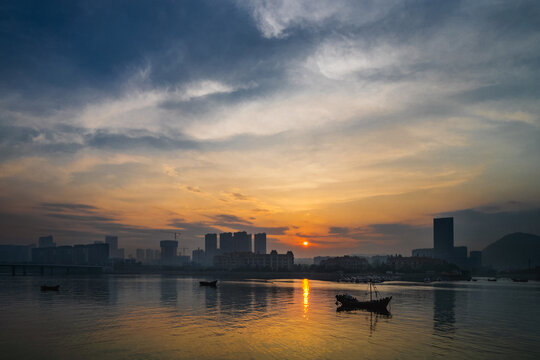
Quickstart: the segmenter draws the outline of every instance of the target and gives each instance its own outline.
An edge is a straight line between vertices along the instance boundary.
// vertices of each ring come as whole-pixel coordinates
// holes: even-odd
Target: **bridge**
[[[79,265],[57,264],[43,264],[21,263],[0,263],[0,268],[11,268],[12,276],[16,276],[18,273],[22,275],[27,275],[27,272],[38,273],[44,275],[46,271],[51,275],[55,273],[69,274],[71,272],[69,271],[78,273],[82,272],[93,273],[101,273],[103,270],[103,266],[91,265]]]

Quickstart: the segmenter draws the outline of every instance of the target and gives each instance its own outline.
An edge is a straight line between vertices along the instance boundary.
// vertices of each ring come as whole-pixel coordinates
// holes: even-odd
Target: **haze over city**
[[[58,244],[88,243],[115,234],[126,249],[157,247],[159,240],[172,239],[172,232],[180,232],[183,246],[193,249],[202,246],[205,234],[231,231],[266,232],[269,250],[293,251],[296,257],[349,254],[406,253],[432,244],[432,218],[454,216],[455,243],[478,251],[507,233],[519,231],[540,235],[540,102],[540,8],[536,2],[468,2],[237,1],[149,2],[89,2],[14,2],[2,4],[0,75],[0,216],[2,243],[29,244],[50,233]]]

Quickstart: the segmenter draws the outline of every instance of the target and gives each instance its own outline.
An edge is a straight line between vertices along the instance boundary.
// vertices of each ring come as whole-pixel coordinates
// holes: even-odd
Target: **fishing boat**
[[[393,297],[383,297],[379,298],[379,294],[372,282],[368,282],[369,286],[369,301],[360,301],[354,297],[348,294],[344,294],[336,295],[336,305],[338,305],[337,311],[350,310],[362,309],[370,311],[378,312],[383,314],[388,313],[387,307],[392,298]],[[375,299],[373,298],[373,294],[375,294]]]
[[[216,287],[217,285],[217,280],[213,281],[200,281],[200,286],[207,286]]]
[[[60,285],[51,286],[43,285],[41,287],[41,291],[59,291],[59,289]]]

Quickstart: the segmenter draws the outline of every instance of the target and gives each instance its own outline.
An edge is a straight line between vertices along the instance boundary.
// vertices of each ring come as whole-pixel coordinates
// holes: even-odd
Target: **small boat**
[[[216,287],[217,285],[217,280],[213,281],[200,281],[200,286],[207,286]]]
[[[41,287],[41,291],[59,291],[59,289],[60,285],[51,286],[43,285]]]
[[[337,311],[350,310],[362,309],[379,313],[384,314],[388,314],[387,306],[393,297],[385,297],[377,299],[373,299],[373,292],[375,292],[375,296],[378,297],[378,292],[375,288],[371,281],[369,284],[370,301],[360,301],[351,295],[347,294],[336,295],[336,305],[338,305]]]
[[[490,278],[486,281],[495,282],[498,280],[495,278]]]
[[[512,281],[515,282],[528,282],[528,279],[514,278],[512,278]]]

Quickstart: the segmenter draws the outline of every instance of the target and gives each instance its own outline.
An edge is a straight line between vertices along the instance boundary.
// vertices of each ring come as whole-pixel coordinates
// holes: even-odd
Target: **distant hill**
[[[529,265],[533,267],[540,266],[540,236],[524,233],[512,233],[505,236],[486,247],[482,252],[482,262],[483,266],[488,266],[499,270],[522,269],[527,269]]]

